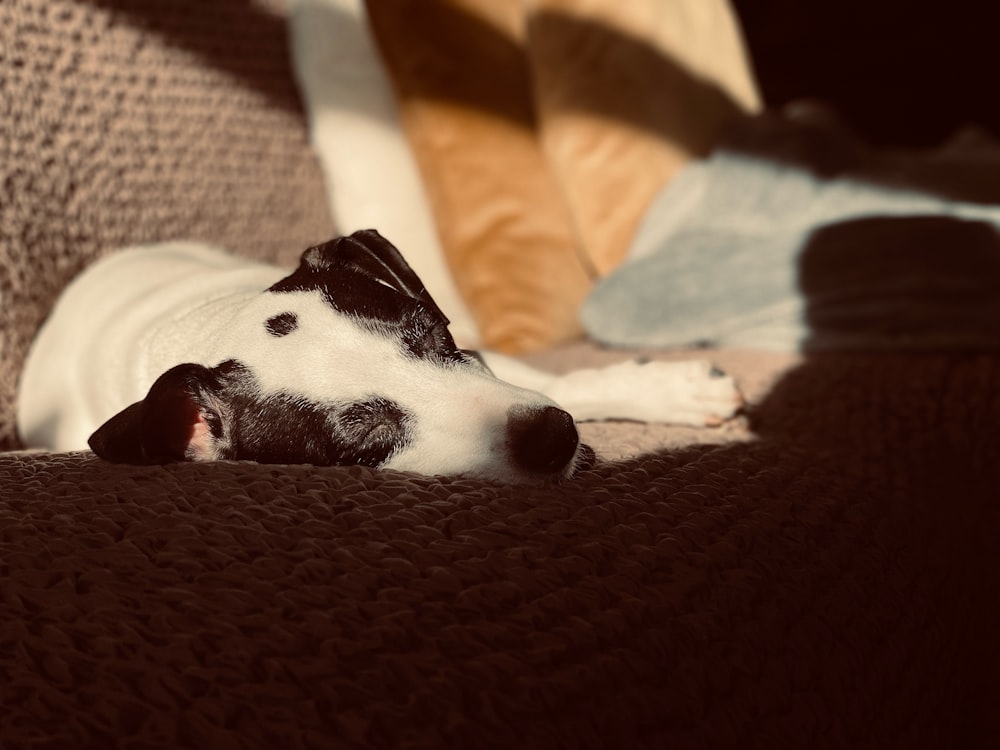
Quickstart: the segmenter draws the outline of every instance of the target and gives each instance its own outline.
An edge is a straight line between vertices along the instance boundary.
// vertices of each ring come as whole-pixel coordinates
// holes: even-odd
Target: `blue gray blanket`
[[[960,136],[938,151],[881,153],[864,145],[838,124],[769,115],[748,120],[710,157],[687,167],[653,200],[625,263],[597,286],[580,311],[583,324],[591,338],[611,346],[665,347],[695,344],[767,349],[998,347],[1000,337],[1000,147],[982,136]]]

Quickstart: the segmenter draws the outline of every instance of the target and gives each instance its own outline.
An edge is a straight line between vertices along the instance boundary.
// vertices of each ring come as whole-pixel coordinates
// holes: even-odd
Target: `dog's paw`
[[[674,362],[655,361],[646,363],[625,363],[634,365],[633,373],[626,373],[626,380],[634,380],[634,385],[644,397],[636,402],[640,412],[634,417],[651,422],[663,422],[701,426],[717,426],[735,415],[744,402],[735,380],[708,360],[690,360]]]
[[[579,420],[623,419],[700,426],[717,426],[735,415],[743,404],[743,399],[733,378],[706,360],[630,362],[629,361],[596,370],[579,371],[560,377],[555,398]]]

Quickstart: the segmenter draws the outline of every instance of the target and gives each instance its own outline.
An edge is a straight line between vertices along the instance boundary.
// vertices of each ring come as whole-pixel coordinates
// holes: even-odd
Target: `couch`
[[[282,2],[138,3],[116,0],[18,0],[0,5],[0,175],[0,631],[0,747],[435,748],[997,747],[1000,514],[1000,357],[992,350],[830,351],[791,355],[722,349],[710,355],[739,379],[750,402],[745,415],[718,430],[617,423],[581,427],[604,460],[569,482],[535,489],[345,467],[216,463],[135,467],[106,464],[89,453],[23,452],[12,421],[20,362],[57,293],[85,263],[124,245],[186,236],[290,266],[302,248],[335,232],[290,66]],[[564,341],[524,356],[553,370],[613,360],[622,353]],[[680,357],[691,351],[652,351],[642,356]]]

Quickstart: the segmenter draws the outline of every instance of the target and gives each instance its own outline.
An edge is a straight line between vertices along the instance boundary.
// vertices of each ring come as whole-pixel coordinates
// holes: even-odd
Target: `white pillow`
[[[312,142],[324,172],[331,211],[338,232],[346,234],[359,229],[374,228],[398,247],[451,323],[451,331],[461,347],[478,348],[480,339],[476,323],[455,285],[443,253],[418,168],[400,124],[394,94],[368,26],[362,0],[291,0],[289,23],[293,64],[306,109]]]

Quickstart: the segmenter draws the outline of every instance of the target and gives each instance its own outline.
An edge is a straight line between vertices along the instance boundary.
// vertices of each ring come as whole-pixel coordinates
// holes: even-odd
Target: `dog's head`
[[[464,475],[511,482],[538,482],[570,475],[593,454],[580,443],[572,417],[544,396],[498,380],[475,354],[458,349],[448,329],[448,321],[395,247],[373,230],[366,230],[305,250],[298,269],[244,305],[220,349],[223,354],[215,365],[180,364],[158,377],[145,399],[115,415],[92,435],[89,445],[104,459],[129,463],[162,463],[170,461],[249,460],[268,463],[355,464],[433,474]]]

